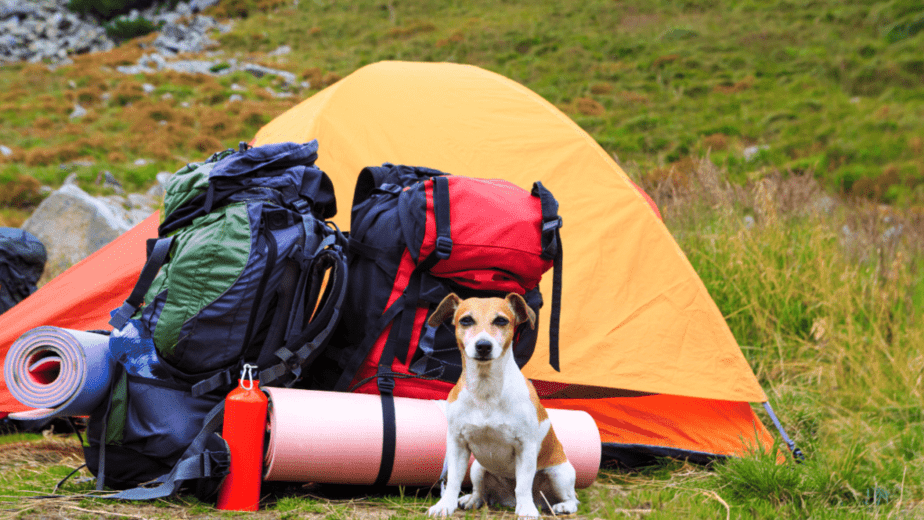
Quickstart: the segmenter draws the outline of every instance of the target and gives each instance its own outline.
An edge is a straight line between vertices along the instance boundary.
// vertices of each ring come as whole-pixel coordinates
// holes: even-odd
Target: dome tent
[[[318,164],[333,180],[338,201],[351,201],[357,175],[363,167],[388,163],[425,166],[458,175],[505,179],[527,189],[538,179],[557,197],[565,224],[561,231],[564,253],[560,341],[561,373],[548,366],[548,334],[540,333],[535,353],[523,372],[534,380],[546,406],[586,410],[596,419],[603,441],[605,455],[630,463],[653,456],[672,455],[698,460],[742,454],[755,447],[769,448],[774,441],[748,404],[768,401],[722,316],[697,274],[673,239],[650,200],[592,138],[561,111],[525,87],[505,77],[474,66],[445,63],[389,62],[367,65],[273,119],[258,132],[252,144],[318,139],[320,146]],[[349,227],[349,212],[343,210],[334,220],[343,230]],[[551,275],[541,282],[542,293],[551,295]],[[540,323],[549,324],[548,305],[541,310]]]

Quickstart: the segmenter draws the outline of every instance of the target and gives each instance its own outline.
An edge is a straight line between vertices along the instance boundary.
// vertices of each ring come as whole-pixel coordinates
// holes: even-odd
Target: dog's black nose
[[[486,340],[479,340],[475,345],[476,353],[478,357],[487,357],[491,353],[493,346],[491,342]]]

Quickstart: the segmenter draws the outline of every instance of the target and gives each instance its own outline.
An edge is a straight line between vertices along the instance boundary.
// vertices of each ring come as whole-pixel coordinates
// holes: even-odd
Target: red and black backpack
[[[504,296],[512,291],[522,295],[537,314],[543,302],[538,285],[543,273],[555,266],[550,327],[550,363],[558,370],[557,334],[562,251],[559,232],[562,222],[554,196],[537,181],[530,192],[504,180],[490,180],[451,175],[429,168],[385,164],[380,167],[366,167],[359,175],[353,201],[349,239],[347,291],[339,325],[322,357],[311,367],[312,388],[382,394],[385,420],[388,425],[391,396],[444,399],[461,374],[461,361],[451,324],[430,328],[425,323],[440,301],[451,292],[466,297]],[[538,332],[523,324],[516,334],[514,352],[517,363],[522,367],[533,354]],[[385,456],[380,475],[386,482],[390,468]]]

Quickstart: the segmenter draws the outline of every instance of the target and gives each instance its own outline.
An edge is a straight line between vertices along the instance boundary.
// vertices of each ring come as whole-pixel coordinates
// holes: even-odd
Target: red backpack
[[[322,357],[311,366],[312,388],[382,394],[388,452],[388,426],[393,409],[390,396],[444,399],[461,374],[461,359],[450,323],[431,329],[425,322],[445,295],[454,292],[463,298],[500,296],[513,292],[522,295],[537,314],[543,301],[538,286],[542,274],[555,265],[550,326],[550,363],[558,370],[558,317],[562,253],[559,232],[562,223],[555,198],[537,181],[530,192],[508,182],[449,175],[430,168],[389,165],[364,168],[359,176],[353,202],[349,243],[347,289],[339,325]],[[514,357],[521,367],[531,358],[538,332],[524,324],[516,331]],[[387,479],[391,467],[385,455],[380,476]]]
[[[453,291],[463,297],[501,296],[514,292],[523,295],[536,312],[543,303],[538,287],[542,274],[555,265],[560,267],[561,252],[558,230],[561,225],[554,196],[537,181],[531,193],[508,182],[448,175],[430,168],[388,165],[366,168],[360,173],[354,197],[351,219],[348,286],[341,322],[324,357],[337,365],[315,370],[316,387],[379,394],[373,381],[392,379],[394,395],[419,398],[444,398],[461,373],[461,362],[450,326],[427,330],[426,320],[443,297]],[[521,367],[530,358],[536,342],[536,332],[525,326],[518,331],[514,351]],[[550,362],[557,368],[557,312],[553,312]],[[558,302],[553,300],[553,311],[557,310]]]

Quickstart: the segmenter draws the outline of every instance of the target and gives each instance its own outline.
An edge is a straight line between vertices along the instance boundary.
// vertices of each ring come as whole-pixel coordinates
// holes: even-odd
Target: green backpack
[[[90,446],[85,449],[87,464],[101,485],[126,489],[157,478],[159,490],[131,489],[116,497],[145,499],[172,494],[183,480],[203,480],[215,484],[226,470],[227,451],[214,433],[220,424],[222,399],[234,387],[244,364],[256,365],[261,385],[293,385],[303,370],[320,354],[339,318],[345,290],[346,264],[344,235],[324,221],[336,213],[333,186],[327,175],[316,167],[317,141],[302,144],[284,143],[219,152],[205,162],[189,164],[173,176],[166,187],[164,218],[157,238],[148,242],[149,258],[131,295],[113,315],[110,350],[119,367],[110,398],[91,415],[88,431]]]

